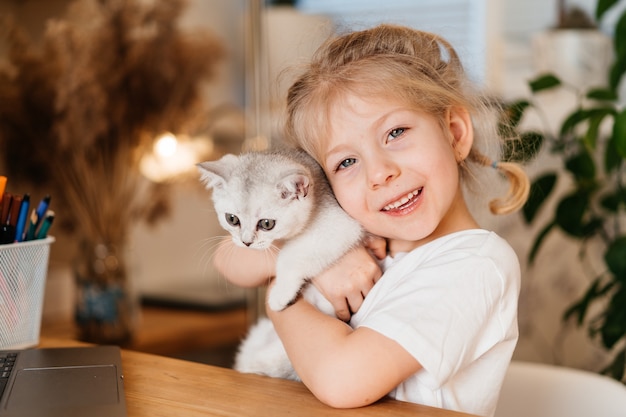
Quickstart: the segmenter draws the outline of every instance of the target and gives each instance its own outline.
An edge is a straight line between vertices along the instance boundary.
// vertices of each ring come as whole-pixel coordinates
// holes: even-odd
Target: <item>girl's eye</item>
[[[337,170],[339,170],[347,168],[356,163],[356,159],[354,158],[348,158],[339,163]]]
[[[236,227],[240,225],[240,221],[238,217],[236,215],[228,213],[225,213],[225,218],[228,224],[229,224],[232,226]]]
[[[261,230],[268,231],[274,228],[275,224],[275,220],[271,219],[262,219],[257,223],[257,228]]]
[[[393,129],[389,132],[388,139],[391,140],[395,139],[401,136],[406,130],[405,128],[396,128],[394,129]]]

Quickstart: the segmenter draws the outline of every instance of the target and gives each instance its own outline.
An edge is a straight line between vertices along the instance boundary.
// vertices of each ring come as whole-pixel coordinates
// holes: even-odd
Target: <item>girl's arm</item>
[[[238,286],[247,288],[256,287],[267,284],[271,278],[275,276],[276,258],[279,250],[268,251],[264,251],[236,246],[230,238],[220,243],[214,255],[213,262],[216,269],[232,283]]]
[[[367,249],[361,246],[349,252],[332,267],[313,280],[314,284],[331,303],[335,309],[337,317],[346,321],[359,309],[364,298],[382,274],[377,262],[371,257],[370,252],[376,254],[381,244],[378,240],[378,245],[367,241]],[[240,247],[236,245],[229,239],[221,242],[215,253],[213,262],[217,270],[235,285],[243,287],[256,287],[267,284],[271,278],[275,276],[277,251],[270,252]]]
[[[354,330],[340,320],[325,315],[303,299],[299,300],[281,312],[275,312],[268,308],[267,311],[297,373],[305,384],[319,400],[333,407],[342,408],[359,407],[373,403],[387,394],[408,377],[422,368],[419,362],[396,342],[366,327],[361,327]]]

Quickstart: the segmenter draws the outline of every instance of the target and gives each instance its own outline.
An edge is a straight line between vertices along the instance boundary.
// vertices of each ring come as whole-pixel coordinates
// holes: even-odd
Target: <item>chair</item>
[[[595,373],[569,368],[543,364],[517,361],[513,361],[506,374],[496,411],[495,417],[626,417],[626,386],[617,381]]]

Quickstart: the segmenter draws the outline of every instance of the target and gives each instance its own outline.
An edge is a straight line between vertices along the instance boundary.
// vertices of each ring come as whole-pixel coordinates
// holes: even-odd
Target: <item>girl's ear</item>
[[[449,110],[447,119],[448,127],[451,137],[453,150],[455,151],[455,156],[458,162],[465,160],[469,154],[473,144],[474,134],[473,126],[470,114],[465,108],[459,107],[454,107]]]

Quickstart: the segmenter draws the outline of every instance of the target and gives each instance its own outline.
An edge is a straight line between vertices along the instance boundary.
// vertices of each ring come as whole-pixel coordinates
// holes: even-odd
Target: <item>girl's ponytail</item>
[[[494,214],[508,214],[517,211],[523,207],[529,195],[530,187],[528,176],[518,163],[510,162],[495,162],[473,148],[469,155],[469,159],[483,166],[489,166],[496,169],[506,177],[510,184],[507,194],[503,197],[494,199],[489,202],[490,211]]]

